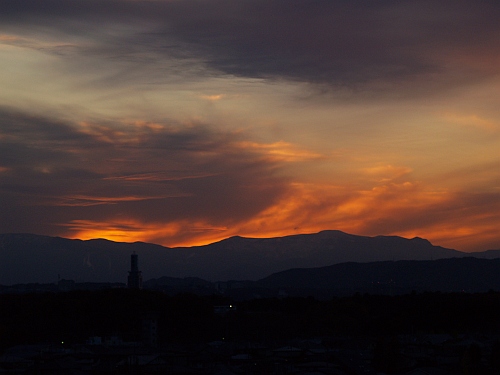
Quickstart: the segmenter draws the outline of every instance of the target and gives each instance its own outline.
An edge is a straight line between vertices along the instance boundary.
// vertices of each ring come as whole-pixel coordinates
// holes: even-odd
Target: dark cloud
[[[115,124],[116,130],[109,125],[76,125],[10,111],[2,110],[0,114],[0,143],[1,157],[0,182],[2,217],[0,232],[19,231],[54,234],[61,234],[60,224],[78,220],[109,221],[114,219],[127,218],[143,222],[166,223],[177,220],[206,221],[220,226],[247,219],[274,203],[286,190],[287,182],[275,174],[280,165],[266,159],[264,155],[238,147],[241,136],[211,131],[205,125],[178,126],[166,124],[162,127]]]
[[[115,57],[134,59],[178,58],[195,57],[215,74],[216,72],[246,77],[293,80],[356,90],[391,90],[419,92],[444,87],[449,87],[489,76],[492,64],[498,56],[500,7],[497,2],[464,0],[402,2],[393,0],[370,2],[358,0],[319,0],[315,1],[247,0],[235,2],[231,0],[136,1],[70,1],[52,0],[41,3],[36,1],[6,1],[0,7],[4,22],[31,21],[41,24],[49,20],[53,23],[45,26],[59,28],[66,33],[92,35],[95,31],[117,23],[143,28],[130,33],[116,32],[93,37],[104,48],[93,51]]]
[[[357,90],[369,89],[393,90],[410,85],[412,91],[417,93],[424,80],[427,88],[447,87],[480,77],[489,73],[461,61],[467,55],[480,55],[480,59],[494,61],[499,38],[497,19],[500,15],[500,6],[492,4],[462,1],[433,2],[421,1],[403,4],[397,1],[368,2],[364,1],[266,1],[239,2],[229,6],[227,2],[203,2],[189,12],[187,8],[192,2],[176,2],[178,8],[185,7],[175,18],[170,19],[168,32],[188,42],[196,52],[200,53],[209,67],[228,73],[247,77],[276,78],[295,80]],[[457,70],[461,71],[460,78],[456,78]],[[226,9],[220,13],[214,9]]]

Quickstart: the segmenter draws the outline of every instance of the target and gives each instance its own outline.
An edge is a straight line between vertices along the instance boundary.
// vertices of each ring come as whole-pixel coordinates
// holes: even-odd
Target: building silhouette
[[[142,289],[142,273],[143,272],[139,271],[138,264],[138,255],[134,252],[131,256],[131,269],[129,272],[128,281],[127,286],[128,284],[128,288],[135,289]]]

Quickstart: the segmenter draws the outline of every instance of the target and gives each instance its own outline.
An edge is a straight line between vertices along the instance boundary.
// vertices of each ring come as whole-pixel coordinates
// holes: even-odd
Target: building
[[[143,272],[139,271],[138,264],[138,255],[134,252],[131,256],[131,270],[129,271],[128,282],[128,288],[135,289],[142,289],[142,273]]]

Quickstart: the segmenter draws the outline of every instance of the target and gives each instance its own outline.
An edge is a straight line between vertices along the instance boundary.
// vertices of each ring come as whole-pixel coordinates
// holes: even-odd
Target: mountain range
[[[87,241],[27,234],[0,234],[0,284],[7,285],[22,283],[52,283],[62,278],[83,282],[125,282],[130,268],[130,255],[134,252],[139,256],[139,266],[145,280],[166,276],[178,278],[195,277],[212,281],[243,280],[259,280],[276,273],[296,268],[314,268],[330,266],[348,262],[366,263],[383,261],[428,260],[465,257],[471,254],[432,245],[428,240],[420,238],[407,239],[394,236],[382,236],[370,237],[353,235],[338,231],[323,231],[315,234],[304,234],[273,238],[253,238],[233,237],[204,246],[170,248],[142,242],[126,243],[97,239]],[[500,249],[473,254],[478,258],[500,258]]]

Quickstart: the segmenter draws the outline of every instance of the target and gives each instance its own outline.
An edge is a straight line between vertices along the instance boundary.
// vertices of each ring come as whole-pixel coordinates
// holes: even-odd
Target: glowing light
[[[205,95],[201,96],[201,98],[209,101],[218,101],[220,100],[225,96],[221,94],[216,94],[214,95]]]

